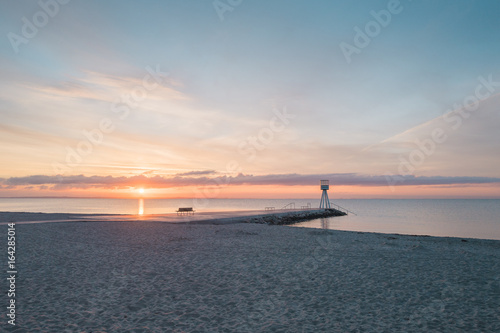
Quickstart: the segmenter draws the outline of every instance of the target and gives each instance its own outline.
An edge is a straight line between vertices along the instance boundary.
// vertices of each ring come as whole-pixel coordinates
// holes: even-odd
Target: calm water
[[[434,199],[422,200],[338,200],[334,202],[358,214],[335,218],[320,219],[297,224],[297,226],[334,229],[339,230],[362,231],[440,236],[462,237],[500,240],[500,200],[450,199],[438,200]]]
[[[500,200],[465,200],[461,199],[443,200],[380,200],[344,199],[333,202],[358,214],[340,217],[314,220],[294,225],[300,227],[326,228],[342,230],[444,236],[479,238],[500,240]],[[263,209],[270,206],[279,209],[293,201],[298,209],[310,203],[314,207],[319,206],[319,200],[227,199],[212,199],[204,200],[182,199],[103,199],[47,198],[0,198],[0,211],[59,213],[154,214],[172,213],[179,207],[193,207],[199,211],[245,210]]]

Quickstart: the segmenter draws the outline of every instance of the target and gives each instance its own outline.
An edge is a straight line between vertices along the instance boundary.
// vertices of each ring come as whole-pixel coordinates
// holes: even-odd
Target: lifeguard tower
[[[329,198],[327,192],[329,189],[329,180],[321,180],[320,183],[320,187],[322,191],[322,195],[320,203],[319,209],[331,209]]]

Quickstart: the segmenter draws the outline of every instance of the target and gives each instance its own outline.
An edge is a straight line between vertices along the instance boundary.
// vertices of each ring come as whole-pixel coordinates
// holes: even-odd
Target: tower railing
[[[281,208],[282,210],[291,209],[295,209],[295,202],[292,202],[288,204]]]
[[[345,208],[333,203],[334,202],[330,202],[330,205],[336,209],[343,212],[347,214],[352,214],[357,216],[357,214]]]

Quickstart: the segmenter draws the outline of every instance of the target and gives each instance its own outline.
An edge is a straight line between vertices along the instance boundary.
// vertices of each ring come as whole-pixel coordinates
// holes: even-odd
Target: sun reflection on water
[[[144,213],[144,199],[140,198],[139,201],[138,215],[143,215]]]

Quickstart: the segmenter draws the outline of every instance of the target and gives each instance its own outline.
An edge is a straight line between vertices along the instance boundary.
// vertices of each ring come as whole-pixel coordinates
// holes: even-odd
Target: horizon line
[[[250,197],[244,198],[231,198],[227,197],[213,198],[204,198],[182,197],[172,197],[168,198],[164,197],[99,197],[65,196],[14,196],[4,197],[0,196],[0,199],[117,199],[134,200],[138,199],[161,200],[234,200],[305,200],[320,200],[320,198],[254,198]],[[345,197],[341,198],[336,198],[329,201],[340,200],[434,200],[438,199],[447,200],[500,200],[500,197],[423,197],[407,198],[409,197],[395,198],[374,197],[366,198],[350,198]]]

